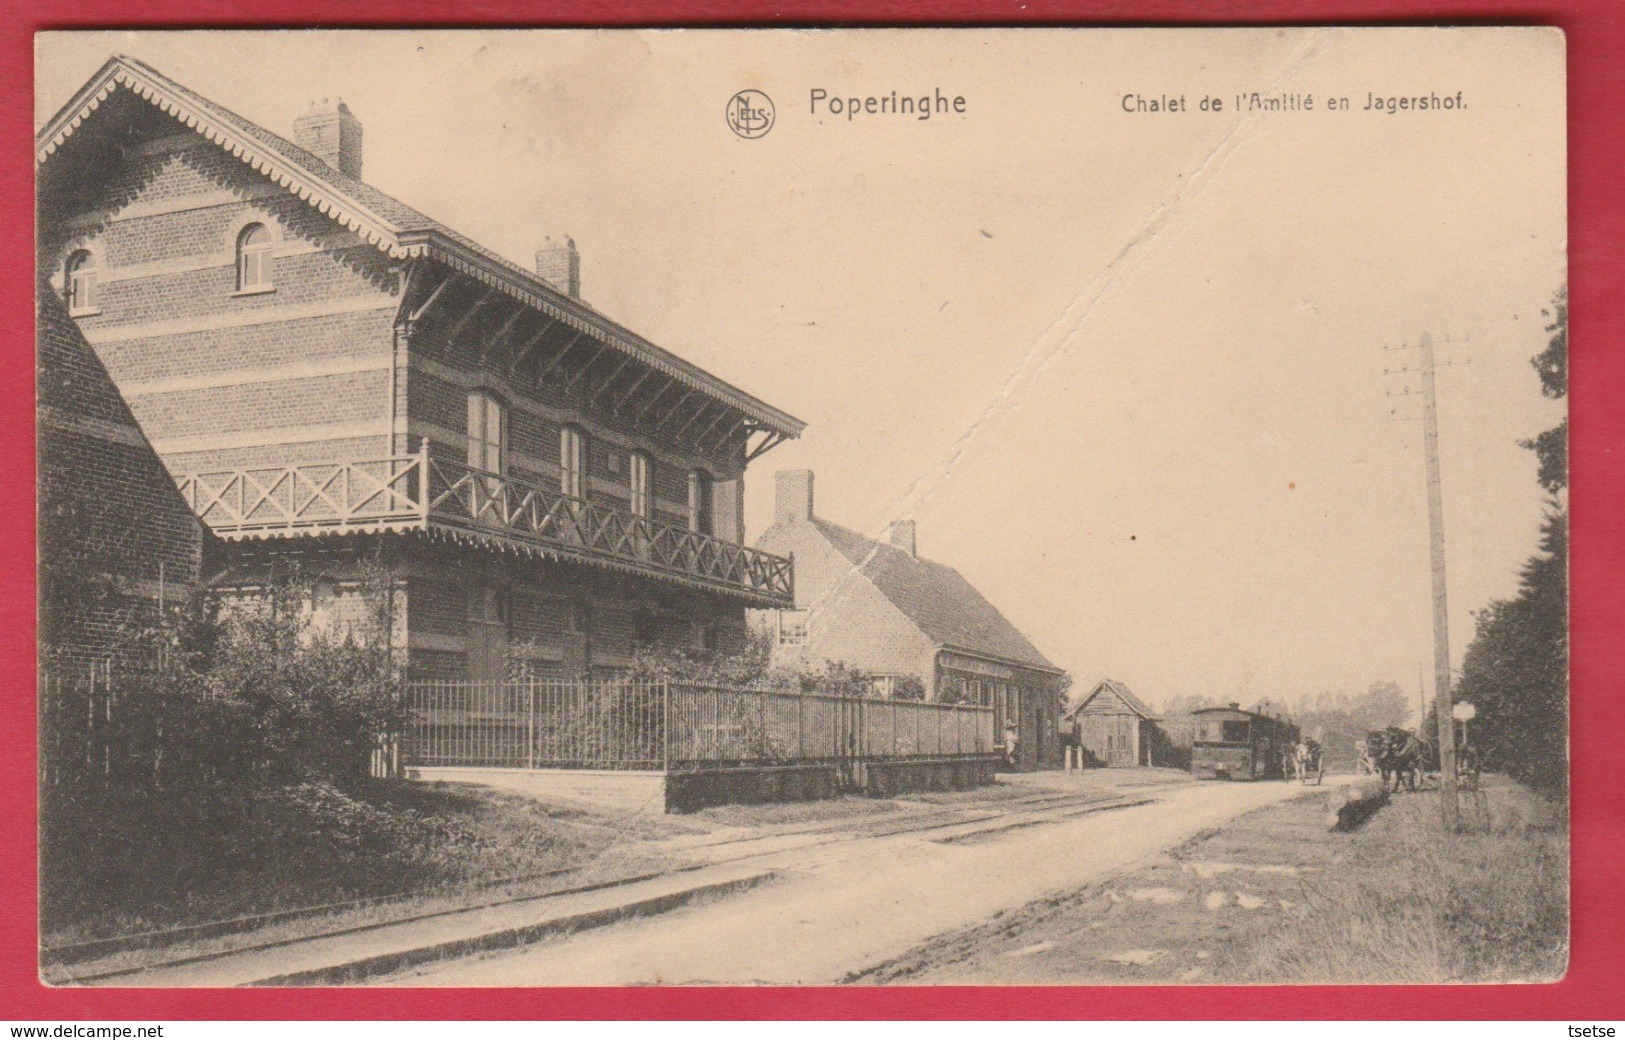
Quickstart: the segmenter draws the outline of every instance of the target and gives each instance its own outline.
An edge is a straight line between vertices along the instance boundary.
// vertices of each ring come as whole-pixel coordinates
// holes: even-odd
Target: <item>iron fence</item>
[[[547,680],[504,682],[425,681],[408,684],[410,714],[400,761],[404,766],[674,770],[752,764],[904,759],[994,752],[993,710],[985,707],[772,691],[674,682],[604,679],[567,681]]]
[[[43,788],[63,787],[88,779],[116,783],[128,756],[128,743],[110,662],[102,661],[78,666],[56,666],[40,677],[38,716],[38,770]]]

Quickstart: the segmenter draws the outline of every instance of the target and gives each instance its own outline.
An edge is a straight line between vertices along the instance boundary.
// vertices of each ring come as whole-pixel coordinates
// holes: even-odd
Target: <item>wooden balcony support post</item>
[[[419,518],[426,527],[430,516],[432,499],[432,492],[430,475],[432,462],[429,437],[425,436],[421,438],[416,464],[419,470],[419,500],[418,504]]]

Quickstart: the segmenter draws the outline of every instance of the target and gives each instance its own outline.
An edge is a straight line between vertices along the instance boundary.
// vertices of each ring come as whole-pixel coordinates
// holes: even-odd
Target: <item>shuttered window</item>
[[[630,509],[634,516],[647,518],[653,515],[654,502],[651,459],[642,452],[635,452],[630,456],[629,471],[630,497]]]
[[[708,536],[713,534],[712,493],[712,481],[710,475],[700,470],[692,470],[689,474],[688,497],[688,525],[690,531]]]
[[[499,475],[505,473],[505,411],[501,402],[487,391],[476,391],[468,396],[468,463],[470,467]]]
[[[567,498],[583,499],[586,449],[585,435],[579,428],[572,426],[563,426],[560,435],[560,492]]]

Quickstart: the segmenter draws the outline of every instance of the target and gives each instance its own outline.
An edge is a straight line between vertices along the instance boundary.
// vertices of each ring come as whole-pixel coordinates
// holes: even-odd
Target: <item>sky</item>
[[[1546,29],[58,33],[37,37],[37,126],[114,53],[127,53],[259,124],[284,133],[313,100],[342,98],[365,126],[365,180],[522,264],[546,235],[571,234],[582,253],[583,296],[609,316],[808,423],[804,436],[758,459],[746,480],[749,538],[771,523],[773,470],[813,469],[820,516],[879,537],[893,518],[917,519],[921,554],[955,566],[1084,689],[1111,675],[1155,705],[1172,697],[1283,701],[1395,679],[1412,695],[1432,650],[1422,429],[1415,388],[1413,344],[1426,331],[1439,343],[1440,426],[1453,660],[1473,635],[1473,611],[1513,592],[1545,510],[1533,456],[1516,443],[1558,422],[1564,405],[1542,399],[1528,359],[1546,345],[1542,313],[1566,276],[1564,38]],[[962,95],[962,114],[846,116],[812,100],[819,89],[833,97]],[[776,122],[760,139],[736,137],[724,116],[729,97],[749,87],[774,99]],[[1366,112],[1367,97],[1454,96],[1465,108]],[[1184,98],[1182,110],[1126,113],[1124,96]],[[1284,99],[1281,111],[1236,111],[1242,92]]]

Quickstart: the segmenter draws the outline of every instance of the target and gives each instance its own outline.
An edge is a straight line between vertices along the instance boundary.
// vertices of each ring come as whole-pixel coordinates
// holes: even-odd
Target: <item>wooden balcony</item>
[[[370,460],[202,472],[177,476],[178,487],[192,509],[217,535],[227,539],[272,538],[352,532],[421,531],[449,534],[551,558],[581,560],[740,595],[767,607],[793,604],[793,570],[787,559],[564,495],[528,482],[433,458],[427,452]]]

